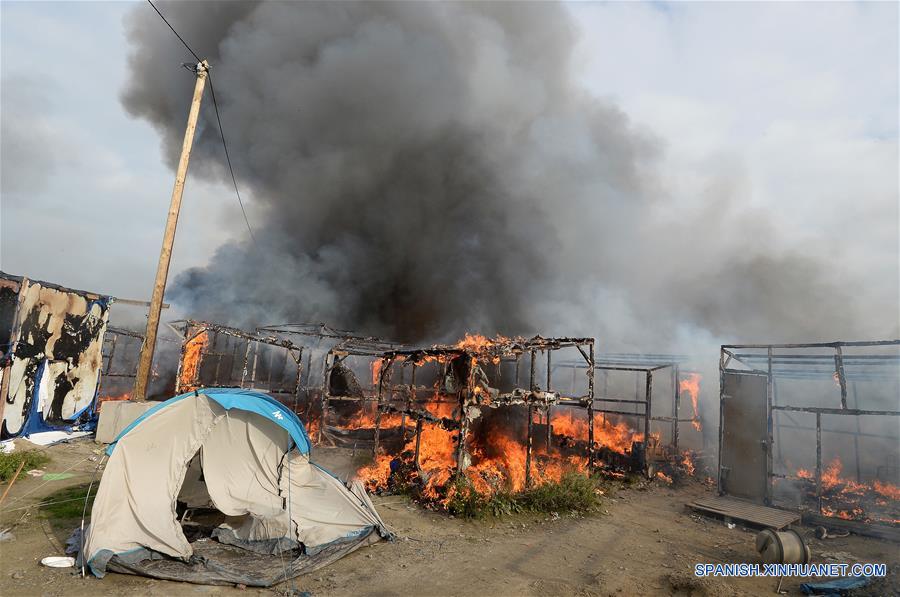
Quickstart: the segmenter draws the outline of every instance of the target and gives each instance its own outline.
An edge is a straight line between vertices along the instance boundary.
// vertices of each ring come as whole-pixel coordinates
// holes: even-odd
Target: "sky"
[[[656,218],[688,218],[714,204],[717,188],[737,189],[743,207],[778,215],[771,241],[823,255],[865,279],[898,280],[900,237],[898,153],[898,3],[587,3],[568,5],[581,35],[573,63],[586,92],[611,100],[640,128],[662,144],[659,189],[675,198]],[[129,117],[118,99],[128,75],[124,15],[131,10],[152,10],[146,4],[125,2],[1,2],[0,12],[0,270],[126,298],[149,299],[174,175],[163,163],[159,137],[148,122]],[[247,235],[232,188],[191,178],[189,173],[170,275],[205,263],[224,240]],[[176,78],[185,74],[178,64],[159,64]],[[250,219],[254,218],[254,197],[245,189]]]

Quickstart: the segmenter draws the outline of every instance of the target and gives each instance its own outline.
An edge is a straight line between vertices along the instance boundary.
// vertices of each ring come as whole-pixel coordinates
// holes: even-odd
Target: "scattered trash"
[[[41,564],[48,567],[59,568],[63,568],[74,567],[75,563],[75,558],[66,556],[50,556],[42,559]]]
[[[15,450],[16,446],[15,445],[14,440],[7,440],[0,443],[0,452],[7,454],[11,453]]]
[[[75,475],[72,473],[45,473],[42,478],[47,481],[52,481],[61,480],[73,477]]]
[[[841,538],[849,536],[849,531],[843,533],[837,534],[830,532],[823,526],[819,526],[815,528],[815,537],[818,539],[823,540],[827,538]]]
[[[24,438],[28,441],[34,444],[45,447],[87,436],[92,432],[84,431],[73,432],[59,431],[46,431],[44,432],[33,433]]]
[[[34,469],[27,471],[27,474],[33,477],[40,477],[44,475],[46,471],[39,469]]]
[[[847,591],[864,587],[872,581],[872,577],[864,576],[856,576],[827,581],[811,583],[801,583],[800,588],[803,593],[809,595],[842,595],[847,594]]]
[[[0,542],[15,541],[15,535],[11,531],[11,529],[8,528],[0,530]]]
[[[730,529],[735,529],[736,527],[737,526],[733,523],[726,523],[727,528]]]

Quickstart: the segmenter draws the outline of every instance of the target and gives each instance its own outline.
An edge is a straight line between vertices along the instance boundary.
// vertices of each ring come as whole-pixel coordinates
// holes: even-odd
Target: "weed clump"
[[[4,482],[10,480],[13,476],[21,463],[25,462],[20,475],[30,470],[37,469],[49,463],[50,459],[47,455],[42,452],[34,450],[28,450],[9,453],[0,453],[0,481]]]
[[[448,491],[447,510],[452,515],[469,519],[490,516],[498,517],[523,513],[542,513],[589,512],[596,511],[600,505],[600,492],[596,481],[586,475],[572,472],[565,475],[558,481],[548,482],[541,485],[517,492],[498,491],[489,495],[483,495],[477,492],[465,476],[459,476],[452,483]]]

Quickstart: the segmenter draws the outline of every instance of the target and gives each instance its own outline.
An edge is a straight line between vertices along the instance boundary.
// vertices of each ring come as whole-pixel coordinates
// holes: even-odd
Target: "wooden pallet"
[[[727,496],[714,496],[695,500],[687,505],[693,509],[706,514],[747,522],[757,526],[776,529],[781,529],[799,521],[801,517],[796,513],[775,508],[763,506],[749,501]]]

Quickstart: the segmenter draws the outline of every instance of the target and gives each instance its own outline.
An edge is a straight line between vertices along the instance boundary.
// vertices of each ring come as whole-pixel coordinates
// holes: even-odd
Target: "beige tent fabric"
[[[310,462],[309,457],[296,450],[284,455],[292,442],[286,430],[264,416],[235,408],[227,411],[214,400],[202,394],[178,400],[144,419],[119,440],[106,467],[92,510],[92,523],[83,549],[89,561],[105,549],[112,555],[145,548],[177,558],[187,559],[194,553],[182,531],[175,512],[176,495],[206,501],[201,485],[205,484],[212,505],[228,516],[249,515],[238,527],[224,525],[238,540],[251,541],[286,538],[304,543],[308,553],[335,540],[365,535],[374,529],[386,529],[359,482],[349,490],[340,481]],[[203,481],[201,482],[195,456],[199,450]],[[189,486],[182,487],[190,467]],[[365,543],[378,540],[376,532]]]
[[[185,503],[188,508],[197,508],[212,507],[212,502],[202,475],[201,460],[200,453],[198,453],[190,461],[177,501]]]
[[[290,444],[290,437],[287,431],[272,421],[251,412],[233,409],[228,411],[226,417],[217,423],[204,441],[201,453],[204,477],[212,501],[216,508],[228,516],[237,516],[250,513],[263,518],[275,517],[283,512],[283,500],[279,493],[278,473],[281,462]]]
[[[367,497],[361,499],[359,495],[347,490],[343,483],[329,473],[310,462],[308,456],[294,452],[289,455],[287,465],[281,476],[282,491],[289,499],[291,518],[295,525],[298,540],[305,544],[308,550],[361,532],[367,528],[384,526]],[[364,489],[357,481],[358,491],[365,495]]]
[[[179,492],[190,460],[199,449],[210,428],[226,413],[216,402],[202,395],[193,399],[183,399],[157,412],[132,429],[118,443],[107,464],[92,508],[91,525],[84,551],[92,558],[100,549],[120,553],[143,547],[175,557],[190,558],[192,550],[176,519],[175,498]]]

